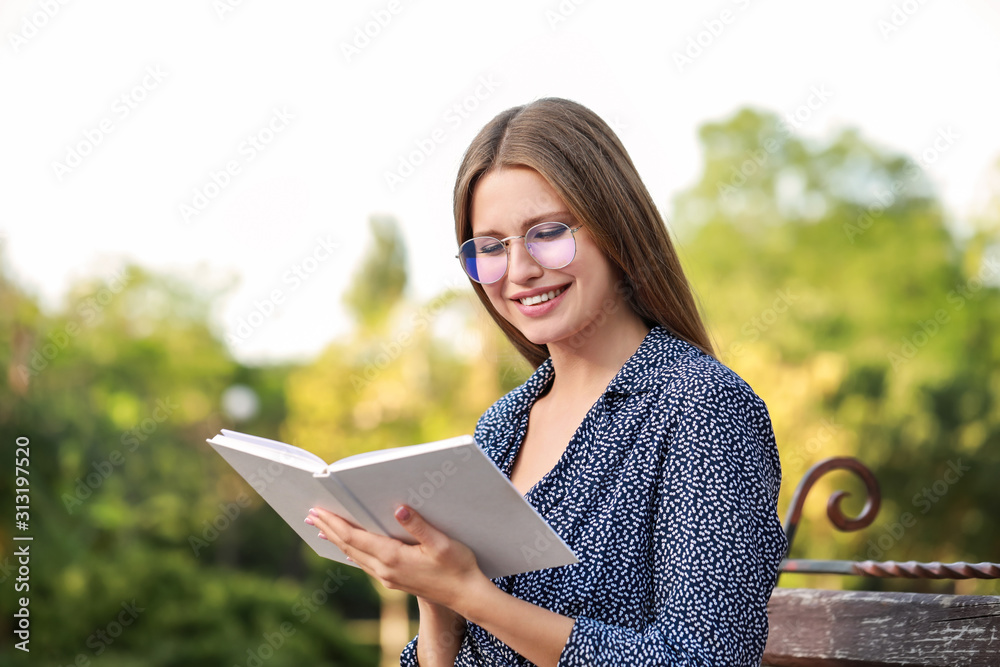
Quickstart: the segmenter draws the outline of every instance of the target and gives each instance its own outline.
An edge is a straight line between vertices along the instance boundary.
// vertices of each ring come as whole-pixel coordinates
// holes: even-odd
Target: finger
[[[348,561],[368,571],[369,556],[351,547],[349,543],[350,531],[355,529],[353,525],[342,517],[328,512],[321,513],[311,510],[310,515],[304,521],[320,530],[319,537],[329,541],[340,549]],[[337,531],[344,530],[344,537]]]
[[[320,537],[326,539],[332,539],[338,536],[344,539],[350,538],[354,531],[358,531],[365,532],[364,529],[345,518],[321,508],[312,508],[305,521],[307,523],[314,526],[320,530]]]
[[[357,561],[362,556],[368,556],[383,553],[395,546],[397,541],[391,538],[371,533],[362,528],[355,526],[341,516],[316,507],[309,516],[313,519],[313,525],[320,529],[322,535],[328,539],[344,552]]]
[[[314,520],[319,519],[329,521],[330,517],[336,517],[356,529],[363,529],[362,527],[350,519],[320,507],[310,508],[306,522],[314,526]]]
[[[401,505],[396,510],[395,517],[402,527],[420,543],[432,547],[441,547],[449,538],[430,524],[415,510],[406,505]]]

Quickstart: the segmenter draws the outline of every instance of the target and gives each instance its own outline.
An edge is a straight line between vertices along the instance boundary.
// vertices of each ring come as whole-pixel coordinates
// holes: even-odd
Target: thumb
[[[406,505],[401,505],[396,510],[394,515],[397,520],[404,528],[409,533],[420,543],[434,542],[441,533],[431,526],[421,515],[411,508]]]

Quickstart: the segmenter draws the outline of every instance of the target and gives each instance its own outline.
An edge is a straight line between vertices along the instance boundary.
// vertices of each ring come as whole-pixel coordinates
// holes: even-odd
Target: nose
[[[524,238],[510,240],[508,247],[508,268],[507,277],[509,281],[518,284],[526,284],[530,279],[539,277],[543,274],[544,270],[530,255],[525,247]]]

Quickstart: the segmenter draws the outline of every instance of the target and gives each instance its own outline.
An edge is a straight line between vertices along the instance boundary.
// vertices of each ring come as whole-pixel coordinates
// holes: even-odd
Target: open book
[[[330,542],[319,538],[317,529],[303,522],[312,506],[327,509],[375,533],[390,536],[411,544],[415,541],[396,520],[393,512],[404,503],[418,511],[430,524],[472,549],[485,576],[492,578],[574,563],[578,560],[559,537],[469,436],[354,455],[330,464],[302,448],[255,436],[225,430],[207,441],[319,555],[351,566],[343,552]]]

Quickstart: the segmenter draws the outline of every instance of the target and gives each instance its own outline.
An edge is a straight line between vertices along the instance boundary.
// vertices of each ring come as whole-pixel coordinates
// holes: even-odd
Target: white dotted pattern
[[[728,367],[657,326],[614,378],[581,423],[558,463],[525,496],[570,546],[581,561],[577,564],[495,579],[496,586],[512,595],[577,620],[560,658],[559,667],[760,665],[768,629],[766,607],[787,542],[775,511],[780,482],[780,465],[769,414],[763,401]],[[495,403],[479,420],[475,440],[509,476],[528,423],[530,408],[555,377],[550,358],[525,383]],[[455,666],[532,665],[482,628],[469,623]],[[417,637],[402,651],[401,666],[415,666]]]

